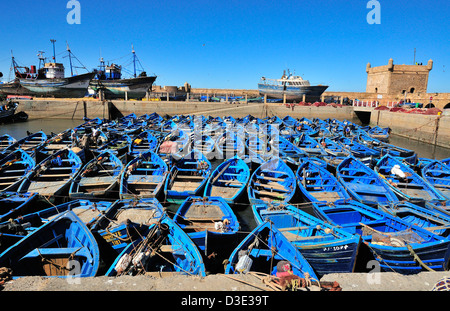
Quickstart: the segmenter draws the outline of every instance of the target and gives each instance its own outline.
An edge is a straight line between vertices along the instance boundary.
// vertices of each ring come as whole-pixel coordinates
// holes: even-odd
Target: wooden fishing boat
[[[176,129],[165,136],[163,140],[158,147],[157,152],[158,150],[158,155],[165,159],[170,157],[178,160],[190,152],[191,140],[190,136],[187,131],[179,130],[181,129]]]
[[[236,237],[240,226],[237,218],[230,206],[222,197],[208,197],[190,196],[182,203],[173,218],[174,222],[187,233],[192,240],[199,248],[207,253],[209,245],[208,244],[209,239],[217,243],[226,243],[229,238]]]
[[[33,133],[15,142],[5,149],[3,153],[6,154],[10,153],[20,148],[21,149],[33,156],[34,156],[35,152],[35,150],[46,142],[48,138],[46,134],[44,132],[40,131],[39,132]]]
[[[389,154],[397,158],[402,161],[404,161],[412,165],[417,165],[418,157],[415,151],[413,150],[393,145],[371,137],[364,133],[358,135],[357,138],[360,143],[366,146],[371,149],[379,151],[380,158],[381,157],[387,154]]]
[[[278,154],[279,157],[287,163],[294,167],[298,166],[301,162],[301,158],[307,158],[308,154],[292,143],[287,139],[286,139],[281,136],[278,139],[271,141],[273,150],[276,150],[275,154]]]
[[[359,235],[354,235],[315,217],[291,205],[287,205],[260,201],[253,201],[252,208],[256,223],[261,224],[269,220],[286,238],[293,245],[298,249],[312,267],[318,276],[322,276],[329,273],[349,273],[354,272],[357,254],[361,238]]]
[[[100,259],[99,249],[96,240],[90,231],[82,221],[71,211],[67,211],[60,214],[13,245],[0,254],[0,266],[4,267],[8,267],[12,269],[13,277],[36,276],[59,277],[69,278],[72,277],[94,277],[99,267]]]
[[[380,205],[379,208],[386,212],[398,217],[407,222],[425,229],[436,234],[447,238],[450,234],[450,215],[435,208],[432,209],[416,205],[409,202],[399,201],[401,202],[391,203],[387,205]]]
[[[264,163],[253,172],[248,187],[248,197],[250,201],[253,199],[258,199],[270,201],[277,201],[285,203],[289,202],[294,196],[296,188],[296,181],[295,174],[287,164],[279,158],[274,158]]]
[[[367,131],[367,134],[371,137],[377,139],[381,141],[387,142],[389,141],[389,137],[391,130],[388,126],[388,128],[382,128],[378,126],[374,126]]]
[[[207,181],[211,174],[211,169],[212,167],[210,162],[203,153],[195,149],[190,153],[175,163],[171,168],[168,176],[165,181],[164,190],[167,202],[180,203],[190,196],[198,196],[202,194]]]
[[[279,262],[284,261],[289,262],[292,273],[297,276],[302,278],[309,277],[318,281],[318,278],[314,270],[298,249],[296,249],[274,225],[267,221],[260,224],[249,234],[241,242],[234,250],[230,256],[225,270],[225,274],[235,274],[251,272],[259,272],[274,275],[278,272],[283,272],[276,269]]]
[[[37,165],[23,180],[18,189],[18,192],[36,192],[51,201],[55,201],[63,198],[67,195],[67,191],[71,183],[82,167],[82,162],[79,156],[75,152],[70,149],[62,149],[48,157]]]
[[[196,149],[203,153],[205,157],[209,160],[211,160],[215,158],[215,143],[214,139],[210,136],[205,134],[201,135],[194,132],[194,135],[192,136],[191,149]]]
[[[348,200],[352,198],[350,196],[343,186],[332,173],[322,166],[317,164],[312,161],[304,161],[299,167],[296,172],[297,182],[300,190],[304,199],[309,202],[320,201],[333,202],[337,200]]]
[[[246,145],[248,152],[249,156],[254,157],[258,156],[264,160],[264,161],[268,161],[277,151],[272,146],[269,141],[269,137],[266,134],[262,135],[258,132],[254,134],[250,134],[246,140]]]
[[[330,223],[341,227],[348,232],[361,235],[363,242],[373,254],[373,258],[379,262],[382,271],[396,272],[402,274],[412,274],[430,270],[441,271],[448,270],[448,265],[450,254],[449,246],[450,239],[435,234],[423,228],[416,226],[390,214],[385,212],[354,201],[342,202],[337,201],[332,203],[313,202],[315,209],[322,217],[326,217]]]
[[[132,156],[137,156],[148,151],[155,152],[158,146],[158,140],[152,135],[150,131],[143,131],[138,135],[134,137],[129,145],[129,154]]]
[[[0,227],[5,228],[8,223],[14,223],[13,227],[2,231],[12,234],[20,235],[21,237],[25,236],[39,228],[60,214],[69,210],[73,212],[88,228],[92,228],[101,217],[108,211],[112,204],[111,202],[105,201],[75,200],[55,205],[47,205],[43,207],[32,206],[28,213],[7,221],[0,223]]]
[[[3,153],[3,151],[13,144],[17,142],[17,141],[15,138],[8,134],[2,134],[4,135],[0,135],[0,153],[4,154]]]
[[[0,161],[0,191],[16,191],[20,184],[22,180],[27,174],[33,170],[35,166],[35,162],[33,158],[20,148],[10,153]]]
[[[204,196],[210,197],[211,196],[218,196],[224,198],[228,204],[234,204],[238,202],[243,194],[249,181],[250,175],[250,170],[248,165],[239,157],[236,156],[223,162],[214,170],[209,178],[205,187]]]
[[[427,181],[436,189],[448,200],[450,200],[450,168],[446,165],[440,161],[436,160],[432,161],[423,167],[421,173],[423,178]]]
[[[98,220],[92,229],[94,231],[107,242],[114,251],[116,256],[122,251],[131,243],[146,235],[149,226],[160,221],[163,214],[163,208],[159,201],[155,198],[136,199],[132,199],[116,200],[111,206]]]
[[[103,152],[108,150],[114,153],[118,158],[122,159],[125,157],[129,150],[129,146],[130,146],[132,142],[132,138],[128,135],[124,135],[120,137],[109,141],[98,148],[92,150],[94,155],[97,155]]]
[[[318,142],[308,135],[306,134],[297,134],[291,137],[291,139],[292,143],[303,151],[307,153],[309,157],[319,157],[327,155],[326,151],[323,148]]]
[[[118,187],[124,166],[120,159],[111,151],[108,150],[95,157],[84,166],[79,173],[73,180],[69,189],[69,197],[72,199],[89,199],[110,198],[114,198],[118,197]]]
[[[71,128],[50,137],[46,140],[44,144],[41,145],[36,148],[36,160],[38,163],[49,156],[58,151],[62,149],[68,148],[75,147],[72,143],[71,136]]]
[[[340,137],[339,139],[338,137],[338,142],[355,157],[357,158],[361,158],[374,157],[376,158],[380,157],[381,152],[378,150],[367,147],[366,145],[359,142],[357,138],[353,137]]]
[[[244,157],[246,148],[244,140],[242,138],[244,133],[240,133],[232,129],[228,129],[217,137],[215,143],[215,159],[229,159],[237,155],[241,158]]]
[[[384,182],[382,177],[376,172],[351,155],[341,162],[337,168],[336,175],[338,179],[343,185],[349,194],[356,200],[362,203],[374,206],[378,204],[384,204],[390,202],[397,202],[398,198],[390,187]]]
[[[119,195],[121,199],[136,198],[134,197],[145,198],[150,198],[157,197],[163,189],[165,180],[168,173],[168,165],[162,160],[160,156],[150,151],[141,154],[140,156],[130,161],[126,166],[120,178],[120,184]]]
[[[150,274],[155,273],[160,276],[163,273],[175,273],[183,275],[196,275],[202,277],[206,276],[205,267],[202,256],[195,244],[189,237],[167,214],[163,214],[159,222],[151,225],[147,231],[148,232],[144,238],[140,238],[130,244],[119,254],[106,273],[106,276],[116,276],[124,274],[133,275],[144,273]]]
[[[388,154],[381,158],[373,169],[380,174],[385,179],[383,179],[399,197],[400,197],[415,204],[423,205],[427,202],[433,201],[437,203],[446,201],[447,199],[430,184],[416,173],[413,168],[394,157]]]
[[[34,204],[37,199],[37,193],[18,193],[14,192],[2,191],[0,194],[0,222],[2,222],[18,217],[18,216],[27,214],[31,212],[36,209],[35,204]]]

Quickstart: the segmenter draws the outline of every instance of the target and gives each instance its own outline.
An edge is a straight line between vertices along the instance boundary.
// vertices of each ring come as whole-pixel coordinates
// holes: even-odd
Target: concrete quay
[[[122,100],[102,101],[82,98],[84,99],[37,99],[20,101],[18,111],[24,111],[29,115],[29,119],[44,118],[71,119],[96,118],[94,117],[112,119],[132,113],[138,115],[149,114],[155,112],[161,115],[189,114],[211,116],[232,116],[236,118],[252,115],[261,118],[275,115],[281,118],[289,115],[295,118],[318,118],[322,119],[333,118],[340,120],[347,120],[357,123],[365,123],[370,122],[370,126],[390,127],[394,134],[450,149],[450,115],[446,113],[439,115],[427,115],[393,112],[382,110],[366,109],[362,114],[356,107],[350,106],[335,107],[329,106],[292,106],[279,103],[242,103],[186,101],[128,101]]]

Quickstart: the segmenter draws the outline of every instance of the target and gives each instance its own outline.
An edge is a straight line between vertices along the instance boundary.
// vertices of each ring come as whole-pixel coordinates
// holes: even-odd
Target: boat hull
[[[112,98],[117,98],[119,97],[124,98],[126,93],[128,98],[141,98],[145,97],[147,92],[151,91],[152,86],[155,80],[156,80],[156,76],[151,76],[147,77],[140,77],[128,79],[110,80],[92,80],[88,86],[96,92],[103,90],[105,98],[109,99]]]
[[[315,101],[319,99],[322,94],[329,86],[296,86],[298,87],[288,86],[284,87],[267,85],[259,82],[258,86],[259,94],[262,96],[266,96],[270,99],[283,99],[285,95],[287,101],[303,101],[305,96],[305,101]]]
[[[88,73],[67,78],[57,79],[44,79],[32,80],[20,79],[20,84],[26,89],[30,91],[35,95],[40,96],[65,97],[72,97],[76,98],[83,97],[87,94],[87,90],[90,81],[93,77],[95,73]]]

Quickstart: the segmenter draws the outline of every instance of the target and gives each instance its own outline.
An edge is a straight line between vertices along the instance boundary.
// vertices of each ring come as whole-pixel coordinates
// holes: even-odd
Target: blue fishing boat
[[[238,202],[245,191],[245,190],[250,178],[250,170],[248,165],[239,157],[235,156],[233,158],[226,160],[216,167],[209,178],[205,187],[204,196],[210,197],[211,196],[218,196],[224,198],[228,204],[234,204]]]
[[[186,130],[176,129],[165,136],[163,140],[160,144],[157,149],[157,153],[164,159],[169,158],[179,159],[189,153],[191,149],[191,139],[189,134]]]
[[[116,276],[124,274],[135,275],[139,273],[152,272],[156,272],[160,274],[165,272],[178,273],[182,275],[196,275],[202,277],[206,276],[205,267],[202,256],[195,244],[189,237],[167,214],[163,214],[160,222],[151,225],[148,230],[146,236],[142,237],[127,245],[117,257],[111,265],[105,275],[108,276]]]
[[[38,208],[34,206],[37,199],[37,193],[18,193],[14,192],[2,191],[0,194],[0,223],[17,217],[23,215],[28,214]]]
[[[443,237],[448,237],[450,234],[450,215],[434,208],[432,209],[416,205],[409,202],[400,201],[395,203],[390,203],[387,205],[379,205],[379,208],[388,213],[400,218],[406,222],[418,226]]]
[[[243,129],[241,133],[238,131],[234,131],[234,129],[227,129],[223,133],[216,138],[215,143],[215,159],[229,159],[237,155],[241,158],[245,156],[246,152],[245,153],[246,148],[244,140],[242,139],[243,135]]]
[[[152,135],[150,131],[143,131],[132,139],[132,141],[129,145],[129,154],[132,156],[137,156],[148,151],[155,152],[158,146],[158,140]]]
[[[99,249],[96,241],[90,230],[86,226],[72,211],[67,211],[60,214],[13,245],[0,254],[0,266],[4,267],[8,267],[12,269],[13,277],[35,276],[58,277],[68,278],[73,277],[94,277],[99,267],[100,259]]]
[[[208,240],[213,238],[213,242],[220,243],[218,239],[223,239],[222,242],[226,243],[227,239],[236,236],[240,227],[238,220],[232,209],[224,199],[220,197],[196,197],[190,196],[180,206],[173,218],[174,222],[185,231],[198,247],[206,253],[208,248]]]
[[[361,237],[347,232],[338,227],[323,221],[291,205],[287,205],[260,201],[253,201],[252,208],[256,223],[261,224],[269,220],[286,238],[293,245],[298,249],[319,276],[330,273],[350,273],[354,271],[359,246]]]
[[[168,176],[165,181],[164,190],[167,202],[180,203],[190,196],[198,196],[202,194],[207,181],[211,174],[211,169],[212,167],[210,162],[203,153],[195,149],[193,151],[178,161],[177,160],[171,168]]]
[[[75,152],[70,149],[62,149],[48,157],[37,165],[32,171],[27,174],[18,188],[18,192],[35,192],[39,193],[41,197],[45,197],[47,200],[54,201],[61,199],[65,196],[67,196],[67,191],[72,181],[82,168],[82,162],[79,156]]]
[[[292,143],[287,139],[286,139],[281,136],[276,140],[271,142],[272,143],[272,147],[276,150],[275,154],[278,154],[279,157],[287,163],[294,167],[298,166],[301,162],[302,158],[308,158],[308,154]]]
[[[339,180],[350,195],[356,200],[362,203],[370,205],[384,204],[390,202],[395,202],[399,200],[396,195],[390,187],[384,182],[382,177],[376,172],[351,155],[341,162],[337,168],[336,175]]]
[[[111,151],[107,150],[94,158],[85,165],[77,176],[73,180],[69,189],[69,197],[72,199],[88,199],[111,198],[118,197],[118,186],[120,182],[120,177],[124,168],[124,166],[120,159]]]
[[[118,200],[114,202],[108,210],[100,216],[97,222],[91,229],[107,242],[114,251],[116,255],[123,251],[128,245],[146,235],[150,226],[155,223],[159,222],[164,213],[163,208],[159,201],[155,198],[146,198],[137,200],[133,199]]]
[[[378,150],[367,147],[366,145],[359,142],[357,138],[353,137],[340,137],[338,138],[337,138],[339,143],[355,157],[358,158],[374,157],[377,158],[380,156],[381,152]]]
[[[299,122],[298,120],[288,115],[282,119],[282,120],[285,126],[292,128],[295,128]]]
[[[300,190],[305,201],[310,202],[322,201],[331,202],[338,200],[348,200],[352,198],[350,196],[343,186],[332,173],[329,172],[326,168],[311,161],[304,161],[299,167],[296,172],[297,182]]]
[[[248,197],[250,201],[253,199],[258,199],[270,201],[277,201],[285,203],[289,202],[294,196],[296,188],[296,180],[295,175],[291,168],[283,161],[279,158],[274,158],[266,162],[265,162],[252,173],[248,187]]]
[[[402,161],[404,161],[412,165],[417,165],[418,157],[415,151],[413,150],[393,145],[371,137],[364,133],[357,136],[358,141],[369,148],[374,150],[379,151],[380,157],[385,156],[383,155],[389,154],[393,156]]]
[[[271,223],[267,221],[260,224],[249,234],[241,242],[234,250],[230,256],[225,270],[225,274],[233,274],[246,273],[251,271],[275,275],[279,272],[286,272],[277,270],[277,266],[280,261],[289,262],[292,273],[297,276],[303,278],[310,276],[312,279],[319,280],[314,270],[298,249],[294,247],[278,229]]]
[[[322,217],[326,217],[330,223],[341,227],[348,232],[361,235],[363,242],[373,254],[373,258],[379,262],[382,271],[396,272],[402,274],[412,274],[430,270],[441,271],[448,270],[448,265],[450,254],[449,244],[450,240],[421,228],[383,211],[368,206],[355,201],[343,202],[337,201],[333,203],[313,202],[315,209]]]
[[[20,148],[29,154],[33,156],[34,156],[35,152],[35,150],[46,142],[48,138],[46,134],[44,132],[40,131],[39,132],[33,133],[23,138],[18,140],[14,143],[12,144],[8,147],[4,149],[3,154],[7,154],[12,152]]]
[[[399,197],[400,197],[415,204],[423,205],[427,202],[433,202],[437,203],[446,201],[446,198],[439,192],[428,182],[418,175],[413,168],[401,161],[388,154],[381,158],[373,169],[380,174],[385,179],[383,179]]]
[[[298,134],[296,135],[291,137],[291,140],[294,145],[298,147],[303,151],[307,153],[309,157],[321,157],[327,155],[327,153],[319,143],[314,139],[308,135],[306,134]]]
[[[97,155],[103,152],[108,150],[114,153],[118,158],[122,159],[125,157],[129,150],[129,146],[130,146],[132,142],[132,138],[128,135],[122,135],[122,136],[115,139],[109,141],[96,149],[91,149],[94,154]]]
[[[389,141],[389,137],[391,130],[389,127],[385,128],[382,128],[378,126],[375,126],[367,130],[367,134],[371,137],[377,139],[381,141],[387,142]]]
[[[421,173],[423,178],[427,181],[444,196],[448,200],[450,200],[450,168],[446,165],[440,161],[434,160],[429,163],[423,167]]]
[[[2,159],[0,161],[0,191],[16,191],[22,180],[27,174],[33,170],[36,164],[34,159],[26,152],[20,148],[10,153]]]
[[[215,152],[215,141],[211,136],[203,134],[195,133],[195,131],[193,137],[192,135],[191,149],[196,149],[203,153],[205,157],[209,160],[210,160],[214,159],[216,155]]]
[[[39,162],[56,152],[62,149],[74,147],[71,137],[72,129],[69,129],[53,135],[46,140],[44,144],[42,144],[36,148],[35,155],[36,161]]]
[[[262,135],[259,132],[249,135],[245,142],[246,142],[246,146],[250,157],[261,157],[264,161],[268,161],[275,153],[276,155],[277,150],[273,148],[270,142],[268,135],[264,134]]]
[[[120,184],[119,195],[121,199],[136,198],[134,197],[145,198],[150,198],[157,197],[163,189],[165,180],[168,173],[168,167],[158,154],[149,151],[141,154],[127,164],[120,178]]]
[[[7,134],[0,135],[0,154],[4,154],[3,153],[3,151],[16,142],[18,141],[13,137],[10,135],[6,133]],[[1,156],[3,155],[0,155]]]

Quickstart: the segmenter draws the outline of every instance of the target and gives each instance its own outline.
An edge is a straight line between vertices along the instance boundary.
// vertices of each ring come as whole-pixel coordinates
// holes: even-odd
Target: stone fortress
[[[394,65],[392,57],[386,66],[372,67],[370,63],[367,64],[366,71],[368,75],[367,80],[366,92],[371,93],[391,95],[405,94],[426,93],[427,89],[429,73],[432,69],[433,65],[433,61],[429,60],[427,65],[418,64],[414,65]]]

